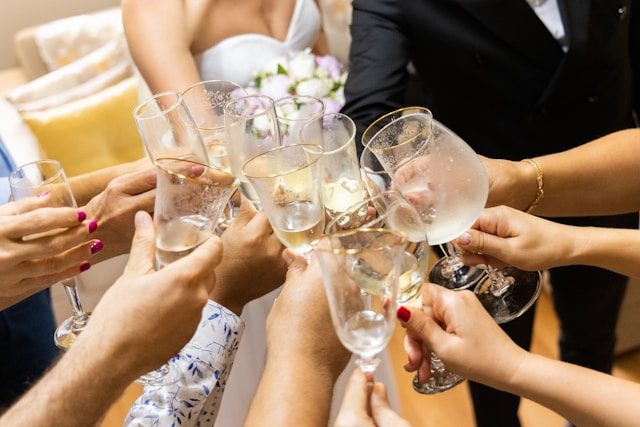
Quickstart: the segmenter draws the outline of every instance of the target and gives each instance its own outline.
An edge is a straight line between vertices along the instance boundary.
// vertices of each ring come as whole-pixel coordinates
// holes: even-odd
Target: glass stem
[[[486,270],[489,277],[491,281],[489,289],[492,295],[498,298],[502,297],[505,294],[510,290],[515,281],[514,277],[505,277],[502,272],[496,269],[490,265],[486,265]]]
[[[89,317],[84,311],[80,302],[77,290],[75,278],[70,278],[62,281],[68,299],[72,310],[72,327],[74,331],[82,330],[87,324]]]
[[[362,357],[357,360],[357,364],[364,373],[373,373],[382,360],[376,357]]]

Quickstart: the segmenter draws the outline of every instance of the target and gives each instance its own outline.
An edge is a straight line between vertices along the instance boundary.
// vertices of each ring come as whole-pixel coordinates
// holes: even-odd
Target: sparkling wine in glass
[[[325,216],[322,198],[321,169],[322,146],[310,144],[299,144],[277,147],[249,159],[243,166],[243,173],[249,180],[254,189],[275,233],[283,244],[292,250],[302,254],[309,259],[311,252],[311,243],[322,235],[325,223]]]
[[[40,194],[48,192],[51,196],[49,207],[78,207],[62,166],[57,160],[40,160],[17,167],[9,176],[9,181],[12,195],[18,214],[23,211],[22,206],[25,199],[36,197]],[[54,335],[54,342],[60,349],[68,349],[87,324],[91,315],[83,310],[78,293],[76,279],[72,277],[61,281],[72,310],[72,316],[64,320],[57,328]],[[36,238],[33,236],[28,236],[24,239]],[[52,232],[56,234],[57,230]]]
[[[314,251],[321,265],[333,325],[342,344],[358,357],[357,364],[365,372],[373,373],[380,362],[377,356],[387,345],[392,335],[396,321],[395,314],[402,258],[407,251],[407,239],[405,234],[394,230],[359,228],[325,235],[314,243]]]
[[[156,232],[156,269],[160,269],[169,264],[187,255],[214,234],[220,216],[233,193],[237,190],[239,182],[233,175],[208,165],[185,159],[161,158],[156,161],[157,178],[156,195],[154,210],[154,225]],[[180,373],[171,369],[171,364],[167,363],[156,370],[138,378],[137,383],[149,385],[160,385],[178,381]]]
[[[224,80],[207,80],[196,83],[182,92],[182,96],[186,105],[191,113],[205,145],[208,154],[209,164],[217,168],[231,173],[231,168],[228,156],[227,143],[225,138],[224,117],[224,107],[228,101],[248,95],[247,91],[241,86],[233,82]],[[232,197],[228,206],[221,218],[220,226],[223,230],[227,228],[235,215],[237,205]]]
[[[355,144],[356,126],[351,118],[341,113],[325,113],[314,117],[308,120],[300,130],[300,139],[301,143],[317,144],[322,146],[324,152],[322,160],[322,181],[324,206],[329,217],[334,218],[354,204],[366,197],[357,156]]]

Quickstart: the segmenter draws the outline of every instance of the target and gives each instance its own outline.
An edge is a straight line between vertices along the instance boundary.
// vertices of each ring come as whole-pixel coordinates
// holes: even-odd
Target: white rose
[[[308,50],[296,53],[290,58],[288,70],[289,75],[292,79],[297,81],[306,80],[313,76],[315,69],[315,56]]]
[[[318,98],[322,98],[328,94],[331,88],[331,83],[325,80],[313,78],[299,83],[296,88],[297,94],[302,95],[310,96]]]

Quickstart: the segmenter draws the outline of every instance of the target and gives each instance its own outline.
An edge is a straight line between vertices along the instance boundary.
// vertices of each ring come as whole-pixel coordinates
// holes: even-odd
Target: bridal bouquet
[[[343,65],[335,58],[329,55],[323,56],[318,56],[312,53],[310,49],[292,53],[286,56],[275,59],[266,64],[257,72],[255,77],[249,86],[258,92],[277,100],[285,96],[300,95],[312,96],[323,100],[325,104],[327,113],[340,111],[345,102],[343,89],[347,74],[343,69]]]

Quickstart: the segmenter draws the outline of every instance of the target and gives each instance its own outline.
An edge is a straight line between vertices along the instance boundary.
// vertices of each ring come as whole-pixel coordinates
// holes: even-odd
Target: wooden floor
[[[402,347],[403,329],[398,326],[389,347],[396,371],[397,383],[404,417],[414,426],[462,427],[474,425],[473,413],[466,382],[439,395],[427,396],[416,394],[411,387],[412,374],[405,372],[402,367],[406,362],[406,356]],[[548,295],[544,290],[539,299],[537,306],[532,347],[533,352],[549,357],[557,358],[557,347],[556,342],[558,331],[557,321]],[[520,409],[520,417],[523,427],[565,427],[564,420],[555,413],[528,400],[523,400]],[[120,427],[130,405],[141,391],[138,385],[132,385],[118,402],[113,407],[102,423],[100,427]],[[617,359],[614,370],[614,375],[640,383],[640,350]]]

